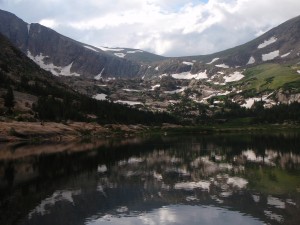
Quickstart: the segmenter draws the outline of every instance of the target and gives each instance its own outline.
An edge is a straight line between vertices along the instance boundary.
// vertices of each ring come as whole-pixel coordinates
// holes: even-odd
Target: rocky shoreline
[[[260,124],[249,126],[242,125],[238,126],[219,125],[207,126],[186,126],[174,124],[169,124],[165,123],[159,126],[148,126],[140,124],[131,125],[119,124],[109,124],[101,125],[96,123],[76,122],[61,123],[51,122],[28,122],[11,121],[7,122],[0,122],[0,142],[18,142],[22,141],[29,142],[41,142],[45,141],[58,142],[63,142],[76,141],[87,138],[94,138],[98,139],[118,137],[133,137],[154,134],[160,134],[164,135],[172,133],[199,133],[204,134],[208,133],[241,132],[251,132],[264,131],[296,130],[300,131],[300,126],[296,124],[270,124],[268,125]]]
[[[147,126],[139,124],[135,125],[113,124],[100,125],[96,123],[74,122],[65,123],[45,122],[44,123],[38,122],[25,122],[11,121],[9,122],[0,122],[0,142],[30,141],[45,141],[47,140],[59,142],[60,141],[70,141],[82,138],[89,137],[97,137],[102,138],[118,136],[122,136],[127,137],[140,135],[144,133],[148,133],[154,130],[161,131],[166,130],[164,129],[179,128],[183,126],[171,124],[164,124],[160,126]]]

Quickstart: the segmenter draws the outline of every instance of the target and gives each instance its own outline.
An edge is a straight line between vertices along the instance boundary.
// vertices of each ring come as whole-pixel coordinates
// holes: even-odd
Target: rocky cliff
[[[66,37],[50,29],[39,24],[28,24],[14,15],[8,12],[0,10],[0,32],[6,36],[11,42],[25,53],[44,69],[50,71],[55,75],[80,75],[84,77],[92,78],[96,76],[108,77],[132,77],[137,75],[141,68],[141,65],[131,60],[128,60],[117,56],[104,49],[96,48],[76,41]]]

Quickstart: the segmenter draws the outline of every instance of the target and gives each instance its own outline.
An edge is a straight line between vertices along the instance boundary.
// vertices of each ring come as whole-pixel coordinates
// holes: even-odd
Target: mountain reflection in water
[[[0,153],[0,208],[0,224],[76,224],[98,225],[106,224],[296,224],[300,221],[300,144],[299,133],[267,135],[250,134],[206,135],[152,137],[137,139],[115,140],[70,144],[29,146],[25,145],[14,146],[2,145]]]

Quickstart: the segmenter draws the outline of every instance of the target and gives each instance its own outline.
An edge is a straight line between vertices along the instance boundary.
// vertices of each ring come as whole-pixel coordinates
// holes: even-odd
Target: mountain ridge
[[[97,52],[84,47],[86,45],[64,36],[51,29],[36,23],[28,24],[13,14],[2,10],[0,10],[0,18],[2,22],[0,25],[0,32],[6,36],[9,40],[23,52],[28,55],[32,55],[32,58],[35,62],[40,63],[41,67],[50,71],[53,73],[53,70],[59,73],[66,67],[72,64],[71,69],[72,73],[80,74],[87,77],[91,77],[95,76],[103,71],[103,75],[108,74],[113,74],[116,76],[133,76],[138,73],[140,66],[134,62],[118,57],[114,57],[106,52],[98,48]],[[53,64],[52,68],[48,68],[42,65]],[[62,74],[66,76],[71,74]],[[101,54],[97,54],[99,50]]]
[[[300,25],[300,16],[291,19],[270,30],[264,34],[244,44],[222,51],[206,55],[175,57],[165,57],[153,54],[139,49],[125,48],[119,48],[97,47],[77,41],[62,35],[51,29],[36,23],[28,24],[13,14],[0,9],[0,19],[4,22],[0,24],[0,32],[10,39],[13,43],[44,69],[50,71],[55,75],[80,76],[92,79],[109,78],[119,78],[142,77],[147,79],[164,74],[178,74],[187,73],[194,74],[206,72],[210,78],[217,72],[225,69],[247,67],[267,62],[281,62],[297,58],[300,51]]]
[[[166,122],[176,122],[175,118],[165,113],[154,113],[149,111],[145,111],[106,101],[99,101],[76,91],[68,84],[62,82],[60,77],[53,76],[51,73],[42,69],[9,41],[4,35],[0,34],[0,121],[15,120],[33,122],[44,121],[42,120],[60,122],[70,120],[84,122],[111,123],[136,124],[160,124]],[[5,97],[8,90],[12,91],[13,104],[10,106],[5,105]]]
[[[0,31],[8,32],[8,38],[15,42],[16,48],[23,48],[23,53],[30,58],[40,67],[49,71],[57,77],[51,76],[55,82],[59,82],[67,89],[71,87],[73,95],[67,98],[61,94],[53,99],[47,87],[42,93],[41,87],[46,87],[50,84],[39,81],[37,86],[38,94],[44,96],[41,100],[39,110],[50,118],[55,119],[52,115],[47,114],[55,109],[61,108],[73,117],[77,114],[70,114],[69,109],[73,108],[69,98],[80,99],[83,113],[92,112],[92,116],[101,121],[113,121],[118,114],[125,122],[134,118],[126,115],[128,108],[107,104],[111,102],[129,105],[138,109],[132,112],[139,114],[139,111],[166,112],[191,121],[201,121],[215,116],[226,115],[231,117],[236,113],[243,116],[258,115],[254,107],[271,108],[283,103],[300,102],[300,67],[299,63],[300,47],[300,16],[277,27],[248,43],[222,52],[204,56],[177,58],[161,58],[151,54],[139,61],[139,54],[146,54],[140,49],[96,47],[75,41],[39,24],[28,24],[12,15],[8,14],[9,24],[0,24]],[[11,63],[3,56],[3,60],[0,64],[4,71],[8,64],[12,69],[22,67],[22,62]],[[14,77],[18,84],[22,78],[26,85],[35,81],[23,73],[27,71],[26,65],[22,73],[26,78]],[[118,113],[109,114],[102,107],[120,108]],[[128,55],[133,56],[131,60],[124,58]],[[99,104],[97,100],[109,100]],[[143,113],[146,117],[154,114]],[[65,114],[58,114],[63,119]],[[149,62],[145,62],[149,56]],[[14,72],[16,76],[20,72]],[[4,15],[0,13],[0,18]]]

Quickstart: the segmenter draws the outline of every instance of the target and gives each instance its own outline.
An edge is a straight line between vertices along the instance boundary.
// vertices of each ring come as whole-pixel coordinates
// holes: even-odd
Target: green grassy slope
[[[300,67],[282,64],[277,64],[271,63],[273,64],[262,64],[245,70],[244,75],[246,77],[236,84],[242,87],[243,90],[254,90],[258,92],[269,90],[275,90],[281,88],[287,89],[292,88],[298,92],[300,89],[300,75],[297,71]]]

